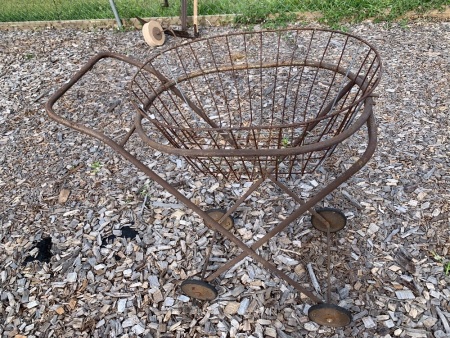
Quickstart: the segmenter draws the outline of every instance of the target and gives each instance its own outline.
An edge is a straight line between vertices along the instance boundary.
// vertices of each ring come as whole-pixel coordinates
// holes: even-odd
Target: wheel
[[[219,221],[221,218],[226,212],[226,210],[222,209],[211,209],[206,211],[207,214],[214,219],[214,220]],[[228,216],[221,224],[226,230],[230,230],[234,225],[234,219],[230,216]],[[206,222],[206,224],[210,227],[212,226]]]
[[[341,327],[346,326],[350,324],[352,320],[351,313],[346,309],[336,305],[332,304],[325,303],[321,303],[310,307],[308,314],[309,319],[320,325],[332,327]]]
[[[323,208],[317,208],[315,211],[322,217],[330,224],[330,232],[333,233],[338,231],[344,228],[346,224],[347,219],[343,212],[338,209],[325,207]],[[322,222],[318,217],[313,214],[311,217],[311,222],[314,227],[318,230],[323,232],[327,232],[327,225]]]
[[[147,44],[153,47],[156,46],[160,46],[164,44],[165,40],[165,35],[163,30],[159,22],[153,20],[144,24],[142,28],[142,32],[145,40]]]
[[[198,280],[189,279],[182,282],[181,287],[182,291],[188,296],[195,299],[200,300],[212,300],[217,297],[218,293],[214,287],[204,281]]]

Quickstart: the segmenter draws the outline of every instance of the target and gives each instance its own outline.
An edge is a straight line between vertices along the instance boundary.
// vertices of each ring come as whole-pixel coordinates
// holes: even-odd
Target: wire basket
[[[336,146],[335,137],[350,127],[362,113],[365,99],[370,95],[379,81],[381,65],[378,54],[372,46],[360,38],[341,32],[311,29],[287,29],[285,30],[239,33],[197,40],[169,49],[147,61],[133,79],[131,86],[135,105],[143,117],[139,128],[144,139],[154,148],[184,156],[197,170],[216,176],[252,179],[267,172],[282,176],[312,172],[332,153]],[[165,136],[157,141],[152,136],[155,132]]]

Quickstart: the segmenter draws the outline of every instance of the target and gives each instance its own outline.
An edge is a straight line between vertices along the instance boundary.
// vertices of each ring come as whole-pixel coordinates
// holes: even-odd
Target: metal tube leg
[[[330,230],[330,226],[327,221],[327,292],[326,299],[327,303],[330,303],[331,299],[331,270],[330,272],[331,264],[330,245],[330,239],[331,235]]]
[[[207,268],[212,251],[213,247],[217,240],[217,232],[215,229],[213,236],[213,238],[208,248],[207,254],[205,258],[205,262],[202,269],[201,276],[201,280],[203,280],[205,276]]]

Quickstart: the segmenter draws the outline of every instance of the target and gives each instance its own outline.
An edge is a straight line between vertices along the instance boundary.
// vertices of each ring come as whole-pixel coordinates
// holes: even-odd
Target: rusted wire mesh
[[[135,105],[143,117],[142,126],[145,133],[156,131],[164,136],[164,141],[158,142],[148,139],[152,146],[185,156],[200,171],[216,175],[253,178],[269,171],[281,176],[314,171],[333,151],[336,145],[332,140],[351,126],[364,110],[365,101],[379,81],[381,66],[377,52],[366,42],[351,35],[333,31],[308,29],[289,29],[285,30],[241,33],[197,40],[168,50],[149,60],[133,79],[131,87]]]

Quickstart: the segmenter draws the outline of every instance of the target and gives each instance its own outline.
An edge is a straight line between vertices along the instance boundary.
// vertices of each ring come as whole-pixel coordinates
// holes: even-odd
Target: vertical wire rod
[[[330,303],[331,299],[331,270],[330,272],[331,267],[331,263],[330,244],[331,235],[330,230],[330,225],[327,221],[326,223],[327,229],[327,290],[326,299],[327,303]]]

